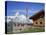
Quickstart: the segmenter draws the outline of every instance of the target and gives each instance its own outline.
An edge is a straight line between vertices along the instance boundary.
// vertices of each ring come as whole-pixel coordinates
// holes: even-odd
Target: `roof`
[[[29,18],[30,19],[36,20],[40,18],[40,17],[44,17],[45,16],[44,13],[45,15],[44,10],[42,10],[40,11],[34,15]]]

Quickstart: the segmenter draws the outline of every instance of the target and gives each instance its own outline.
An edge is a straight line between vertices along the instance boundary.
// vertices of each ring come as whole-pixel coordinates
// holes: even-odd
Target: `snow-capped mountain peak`
[[[22,14],[20,15],[18,11],[15,15],[16,16],[7,16],[7,22],[11,21],[12,18],[14,23],[15,22],[18,23],[16,22],[21,23],[33,23],[32,19],[26,18],[26,16]],[[10,19],[9,20],[9,18],[10,18]]]

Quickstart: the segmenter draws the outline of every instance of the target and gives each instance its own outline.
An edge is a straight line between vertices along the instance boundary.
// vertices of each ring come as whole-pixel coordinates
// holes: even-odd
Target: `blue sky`
[[[27,2],[20,2],[12,1],[8,1],[7,4],[7,16],[13,16],[17,13],[15,12],[19,12],[20,14],[24,14],[25,16],[26,12],[26,7],[28,10],[28,16],[32,16],[41,10],[44,9],[44,3],[39,3]]]

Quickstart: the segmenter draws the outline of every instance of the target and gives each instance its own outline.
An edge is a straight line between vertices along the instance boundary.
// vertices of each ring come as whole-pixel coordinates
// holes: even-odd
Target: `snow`
[[[13,20],[13,22],[20,23],[33,23],[33,20],[28,18],[26,18],[26,16],[22,14],[21,16],[18,11],[14,16],[7,16],[7,22],[11,21],[12,18]]]

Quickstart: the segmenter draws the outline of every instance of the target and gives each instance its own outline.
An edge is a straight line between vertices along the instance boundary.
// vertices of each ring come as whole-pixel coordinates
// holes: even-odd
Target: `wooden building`
[[[44,26],[45,26],[45,14],[43,9],[42,11],[40,11],[28,19],[33,19],[33,26],[41,26],[39,27]]]

